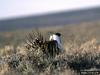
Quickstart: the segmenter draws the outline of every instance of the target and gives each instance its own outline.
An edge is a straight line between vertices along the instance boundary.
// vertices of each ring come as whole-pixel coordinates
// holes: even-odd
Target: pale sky
[[[100,6],[100,0],[0,0],[0,19],[10,18],[14,17],[25,16],[30,15],[43,14],[53,12],[62,11],[67,10],[65,11],[79,9],[84,8],[98,6]]]

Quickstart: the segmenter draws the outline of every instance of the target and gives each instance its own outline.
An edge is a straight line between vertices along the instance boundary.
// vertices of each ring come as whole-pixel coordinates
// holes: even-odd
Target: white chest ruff
[[[52,40],[56,40],[58,44],[61,44],[61,40],[60,37],[54,34],[50,36],[49,40],[51,41]]]

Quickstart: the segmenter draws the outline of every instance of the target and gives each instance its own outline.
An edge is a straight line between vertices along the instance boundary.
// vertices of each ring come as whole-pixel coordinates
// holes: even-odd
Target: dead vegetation
[[[64,53],[56,54],[56,52],[54,57],[53,58],[52,54],[47,54],[51,52],[44,52],[44,50],[48,51],[45,44],[46,40],[43,36],[39,33],[36,34],[35,39],[32,34],[34,34],[32,33],[30,35],[29,33],[28,39],[26,41],[26,49],[20,49],[24,52],[21,53],[16,50],[16,53],[14,53],[12,47],[11,48],[6,47],[8,52],[8,48],[12,53],[13,54],[5,54],[3,59],[5,59],[6,63],[0,66],[1,70],[0,74],[5,75],[11,75],[9,74],[16,75],[34,75],[32,74],[39,75],[43,74],[48,75],[59,75],[63,74],[64,75],[64,73],[70,75],[77,75],[78,71],[91,68],[100,68],[100,43],[94,38],[89,41],[86,42],[81,44],[80,46],[75,47],[74,44],[72,45],[68,48],[70,50],[66,50]],[[22,53],[25,52],[25,54]]]

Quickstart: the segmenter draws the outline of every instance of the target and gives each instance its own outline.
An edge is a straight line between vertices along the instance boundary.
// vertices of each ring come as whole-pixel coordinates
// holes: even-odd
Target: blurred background
[[[33,30],[37,30],[36,29],[40,30],[44,34],[52,31],[53,32],[58,32],[58,31],[62,33],[63,35],[62,40],[63,38],[64,43],[69,41],[71,38],[71,40],[78,39],[78,41],[83,41],[87,39],[94,38],[98,39],[99,42],[100,40],[100,19],[100,0],[4,0],[0,1],[0,47],[2,47],[6,45],[12,44],[14,45],[19,44],[19,43],[24,41],[26,35]]]

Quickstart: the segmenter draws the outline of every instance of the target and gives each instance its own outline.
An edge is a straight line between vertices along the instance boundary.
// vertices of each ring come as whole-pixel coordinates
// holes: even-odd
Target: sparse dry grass
[[[39,50],[39,53],[35,52],[33,53],[32,51],[28,50],[26,50],[26,52],[27,54],[20,53],[20,52],[15,54],[14,55],[12,51],[12,54],[8,56],[6,54],[5,58],[7,61],[7,63],[3,65],[0,66],[1,71],[0,74],[3,75],[11,75],[9,74],[16,75],[31,75],[35,74],[40,75],[44,74],[47,75],[77,75],[77,72],[75,71],[78,71],[82,69],[88,69],[94,67],[92,68],[96,67],[94,68],[100,68],[100,45],[97,41],[96,39],[91,39],[91,40],[86,42],[82,44],[81,45],[81,46],[75,48],[75,46],[71,46],[68,50],[63,53],[59,55],[55,58],[49,59],[51,58],[47,59],[45,56],[45,61],[42,56],[38,56],[41,55],[41,50]],[[25,52],[25,50],[24,49],[20,47],[19,49]],[[38,65],[41,64],[41,66]],[[10,47],[9,49],[11,50]],[[44,63],[44,67],[43,65]],[[43,53],[42,54],[43,56]]]

